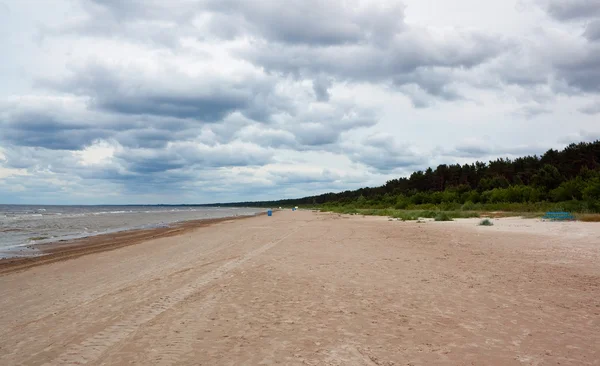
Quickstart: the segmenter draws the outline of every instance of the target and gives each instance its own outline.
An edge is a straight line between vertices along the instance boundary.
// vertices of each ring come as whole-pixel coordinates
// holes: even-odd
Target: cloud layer
[[[0,72],[5,83],[0,88],[0,202],[29,203],[169,203],[277,199],[374,185],[431,165],[543,152],[544,148],[559,147],[571,139],[593,139],[600,135],[600,3],[592,0],[534,0],[492,3],[489,11],[477,7],[477,19],[458,19],[414,0],[260,1],[224,0],[122,1],[78,0],[32,6],[13,0],[0,3],[0,35],[0,45],[8,56]],[[476,9],[472,0],[459,0],[455,6]]]

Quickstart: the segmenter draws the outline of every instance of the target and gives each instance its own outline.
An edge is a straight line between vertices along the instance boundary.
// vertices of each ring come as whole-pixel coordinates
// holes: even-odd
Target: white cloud
[[[122,147],[115,144],[110,144],[109,142],[102,140],[97,140],[93,144],[86,147],[83,150],[75,151],[72,153],[79,158],[80,163],[84,166],[88,166],[101,165],[110,161],[114,156],[116,151]]]

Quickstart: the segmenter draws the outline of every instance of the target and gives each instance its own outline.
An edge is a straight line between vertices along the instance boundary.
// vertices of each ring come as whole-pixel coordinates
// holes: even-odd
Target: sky
[[[301,0],[168,0],[0,0],[0,203],[33,204],[104,204],[207,203],[290,198],[377,185],[427,167],[544,153],[549,148],[559,149],[570,143],[600,139],[600,0]]]

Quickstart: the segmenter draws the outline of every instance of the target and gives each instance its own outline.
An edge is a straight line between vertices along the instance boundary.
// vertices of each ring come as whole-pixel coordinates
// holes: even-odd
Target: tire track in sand
[[[197,331],[190,325],[197,321],[201,314],[212,309],[217,306],[222,297],[221,293],[210,293],[211,287],[204,289],[209,292],[208,294],[202,293],[198,299],[189,299],[194,302],[193,310],[187,310],[176,321],[183,325],[187,323],[187,326],[182,327],[174,334],[169,335],[168,342],[165,347],[158,347],[153,343],[152,348],[153,354],[159,350],[158,354],[150,355],[151,359],[148,359],[148,353],[138,353],[134,359],[128,361],[137,364],[149,364],[163,366],[176,365],[189,358],[190,354],[194,349],[194,343],[197,339]],[[105,363],[106,359],[101,359],[99,363]],[[120,363],[125,363],[117,357]],[[198,302],[202,305],[197,306]],[[107,363],[112,363],[112,360]]]
[[[73,306],[67,307],[58,311],[16,325],[10,328],[0,329],[0,335],[9,334],[19,331],[23,331],[27,327],[31,326],[48,319],[57,318],[66,314],[81,311],[87,306],[99,300],[110,297],[136,287],[137,278],[130,281],[125,280],[118,288],[102,294],[93,296],[89,300],[83,301]],[[156,271],[151,270],[144,276],[148,277],[147,282],[151,282],[157,279],[161,279],[165,276],[159,274],[162,272],[170,271],[178,267],[185,267],[193,265],[190,261],[184,262],[175,262],[171,265],[160,268]],[[239,239],[224,246],[213,248],[201,253],[202,257],[206,257],[237,245],[246,239]],[[226,259],[211,261],[199,264],[195,264],[197,268],[217,263],[231,258]],[[168,275],[170,277],[173,273]],[[197,248],[192,249],[196,250]]]
[[[79,343],[68,347],[66,351],[43,365],[80,365],[95,361],[103,355],[107,350],[123,341],[141,326],[190,297],[200,289],[210,283],[221,278],[227,273],[238,267],[242,264],[265,252],[297,232],[308,223],[305,223],[285,235],[258,248],[235,260],[229,262],[211,272],[199,277],[197,281],[183,287],[167,296],[163,296],[157,301],[138,310],[117,323],[110,326]],[[203,306],[200,310],[205,310]],[[210,301],[206,306],[212,303]]]

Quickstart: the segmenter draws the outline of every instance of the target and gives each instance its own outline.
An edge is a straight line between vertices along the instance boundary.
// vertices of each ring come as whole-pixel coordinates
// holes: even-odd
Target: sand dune
[[[546,223],[533,220],[499,219],[494,227],[478,227],[473,219],[447,223],[406,223],[377,218],[287,211],[243,220],[224,221],[196,229],[189,227],[173,236],[146,238],[139,243],[31,267],[16,267],[0,276],[0,365],[55,365],[78,364],[105,365],[257,365],[261,364],[330,365],[599,365],[600,357],[600,225],[576,223]]]

